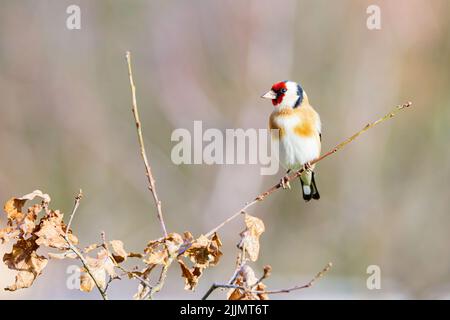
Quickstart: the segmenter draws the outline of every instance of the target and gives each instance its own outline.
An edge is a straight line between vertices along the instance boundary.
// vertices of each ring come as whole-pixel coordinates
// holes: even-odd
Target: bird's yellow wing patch
[[[303,106],[305,107],[297,108],[294,112],[303,120],[294,128],[295,134],[305,137],[312,137],[319,134],[317,131],[316,122],[318,121],[317,117],[317,113],[309,106]]]

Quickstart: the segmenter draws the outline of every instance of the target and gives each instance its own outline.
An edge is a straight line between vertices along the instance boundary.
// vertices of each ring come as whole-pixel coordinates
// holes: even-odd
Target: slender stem
[[[163,287],[166,279],[169,268],[172,263],[173,262],[176,255],[174,256],[169,256],[168,262],[164,264],[161,271],[160,276],[156,285],[150,289],[148,296],[149,299],[152,300],[155,294],[160,291]]]
[[[239,253],[237,258],[236,267],[234,272],[232,276],[226,285],[226,286],[233,285],[233,284],[236,280],[239,274],[243,268],[247,261],[245,257],[245,247],[243,247],[241,251]],[[206,300],[212,292],[216,289],[220,287],[220,285],[213,283],[209,289],[202,298],[202,300]]]
[[[242,286],[231,284],[220,284],[214,283],[205,294],[202,298],[202,300],[206,300],[215,289],[221,288],[238,289],[243,291],[247,293],[258,294],[271,294],[288,293],[292,291],[308,288],[313,286],[315,282],[331,269],[333,263],[328,263],[320,272],[315,275],[315,277],[306,284],[292,287],[284,289],[272,290],[250,290],[247,288]]]
[[[73,208],[70,216],[69,221],[66,228],[66,236],[67,236],[70,230],[71,225],[76,212],[79,206],[80,200],[82,199],[83,195],[82,190],[80,189],[78,194],[75,198],[75,200]]]
[[[166,238],[167,236],[167,232],[163,217],[161,201],[159,199],[156,190],[156,185],[155,180],[152,174],[151,168],[149,164],[145,148],[143,136],[142,131],[142,126],[140,120],[137,104],[136,95],[136,89],[134,83],[132,72],[131,61],[131,54],[128,50],[126,53],[126,57],[128,68],[128,72],[131,90],[132,98],[132,111],[134,115],[140,149],[141,155],[143,160],[146,172],[146,176],[148,181],[148,187],[152,194],[157,210],[157,215],[160,222],[163,233]]]
[[[81,188],[79,194],[75,198],[75,202],[65,233],[63,237],[71,251],[73,251],[81,261],[84,268],[89,275],[93,281],[99,292],[104,300],[108,300],[107,292],[101,287],[97,281],[88,265],[86,260],[82,254],[75,245],[72,244],[68,236],[69,229],[77,210],[79,206],[80,201],[82,198],[82,191]],[[46,205],[45,211],[46,209],[46,213],[48,209]]]
[[[344,147],[348,144],[355,140],[358,136],[379,124],[384,121],[394,117],[398,112],[411,106],[412,105],[411,101],[406,103],[398,106],[381,118],[371,123],[367,124],[364,128],[357,132],[347,139],[340,143],[330,150],[321,156],[311,161],[308,165],[312,165],[328,157]],[[278,183],[259,195],[254,199],[224,221],[207,233],[206,236],[209,237],[211,236],[229,222],[233,220],[250,207],[263,200],[270,195],[282,187],[282,183]],[[305,170],[304,166],[303,168],[299,170],[293,174],[287,176],[286,181],[288,182],[300,176]]]
[[[130,276],[138,280],[142,283],[146,285],[147,287],[152,288],[152,286],[147,280],[142,277],[137,275],[132,272],[127,270],[118,264],[116,264],[114,265],[128,276]]]
[[[93,274],[86,260],[79,250],[72,244],[67,236],[64,236],[65,239],[70,249],[75,253],[82,263],[84,268],[91,278],[101,295],[103,299],[104,300],[108,300],[108,297],[106,292],[99,284]]]

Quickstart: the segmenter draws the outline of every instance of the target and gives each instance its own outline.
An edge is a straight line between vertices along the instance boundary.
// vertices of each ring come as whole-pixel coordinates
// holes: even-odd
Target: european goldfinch
[[[271,99],[275,109],[270,116],[269,125],[270,129],[278,129],[278,134],[272,135],[272,139],[278,139],[280,147],[280,162],[287,170],[287,174],[292,170],[298,170],[305,166],[305,171],[300,177],[304,200],[319,199],[320,197],[314,178],[314,166],[308,163],[319,156],[321,149],[321,122],[318,114],[309,103],[306,93],[298,83],[291,81],[285,81],[276,83],[272,86],[271,90],[264,94],[261,98]],[[283,188],[290,187],[285,176],[281,181]]]

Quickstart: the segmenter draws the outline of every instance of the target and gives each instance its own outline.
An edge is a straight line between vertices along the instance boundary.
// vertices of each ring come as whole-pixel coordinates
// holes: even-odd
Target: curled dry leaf
[[[217,234],[215,232],[210,240],[206,236],[202,235],[197,239],[193,243],[190,248],[185,251],[184,255],[190,258],[190,259],[196,266],[205,268],[207,267],[216,265],[222,255],[220,248],[222,244]]]
[[[117,263],[120,263],[126,260],[128,256],[128,253],[125,251],[123,242],[119,240],[113,240],[109,242],[112,247],[113,251],[112,255],[114,259]]]
[[[88,256],[85,257],[88,267],[98,285],[103,289],[106,287],[107,280],[107,276],[116,277],[114,268],[114,264],[106,250],[103,248],[97,253],[97,257],[95,258]],[[86,292],[90,292],[95,286],[94,281],[89,274],[84,268],[81,268],[80,285],[80,290]]]
[[[192,243],[192,244],[183,254],[183,256],[188,257],[194,266],[190,269],[180,256],[178,262],[181,268],[182,276],[185,280],[185,290],[193,290],[197,285],[200,277],[205,269],[218,263],[222,253],[220,250],[222,243],[216,233],[214,233],[210,240],[206,236],[202,235]],[[185,239],[192,242],[192,235],[189,233],[185,233]]]
[[[168,263],[169,257],[175,255],[179,250],[181,246],[184,242],[183,238],[177,233],[170,233],[166,238],[162,238],[157,240],[150,241],[144,251],[147,255],[143,261],[148,265],[164,265]]]
[[[245,215],[245,220],[246,228],[241,234],[241,240],[237,247],[243,249],[247,252],[249,257],[251,261],[256,261],[258,258],[260,246],[259,241],[261,234],[265,231],[265,227],[263,221],[256,217],[246,214]]]
[[[203,268],[196,266],[192,267],[194,268],[189,268],[184,262],[183,260],[179,259],[178,258],[178,262],[181,268],[182,274],[182,276],[185,280],[185,285],[184,289],[187,290],[194,290],[198,283],[199,279],[202,274],[204,268]]]
[[[63,215],[58,211],[53,211],[48,209],[48,205],[51,199],[49,195],[38,190],[20,197],[10,198],[3,207],[7,217],[7,225],[5,229],[0,230],[0,242],[5,242],[13,239],[17,240],[13,246],[11,252],[4,255],[3,260],[10,269],[19,271],[14,284],[5,289],[12,291],[31,286],[36,278],[40,274],[47,264],[48,260],[47,258],[38,254],[37,251],[41,245],[66,251],[68,249],[64,237],[66,231],[66,227],[62,219]],[[25,213],[23,209],[26,202],[36,198],[41,198],[41,203],[30,206]],[[55,258],[60,258],[73,257],[73,253],[64,252],[60,254],[50,253],[48,257]],[[37,217],[45,207],[46,214],[37,222]],[[77,238],[69,232],[68,237],[74,243],[78,242]]]
[[[269,300],[268,294],[254,291],[266,291],[266,285],[261,282],[256,276],[254,271],[249,265],[244,265],[241,269],[233,284],[245,288],[246,290],[241,289],[237,288],[230,289],[227,295],[227,300]],[[266,274],[266,267],[264,273]]]
[[[39,255],[35,252],[39,247],[36,243],[34,238],[26,240],[20,239],[14,244],[11,252],[4,255],[3,260],[8,267],[10,269],[19,271],[16,276],[14,284],[5,288],[5,290],[12,291],[23,288],[27,288],[31,286],[36,278],[42,271],[45,267],[48,261],[45,257]]]
[[[66,232],[66,227],[63,221],[63,214],[58,211],[60,210],[52,211],[41,219],[39,226],[39,230],[35,233],[38,238],[36,241],[37,245],[42,245],[53,248],[62,249],[67,249],[68,245],[64,237]],[[69,232],[67,236],[70,242],[74,245],[78,243],[78,239],[73,234]]]
[[[145,255],[144,258],[141,254],[133,253],[128,254],[129,257],[134,257],[143,258],[143,262],[148,266],[141,272],[134,271],[128,276],[132,277],[135,275],[143,279],[147,280],[156,266],[160,265],[166,268],[170,265],[180,249],[180,248],[185,242],[182,236],[177,233],[170,233],[164,238],[150,241],[144,251]],[[149,293],[150,287],[141,281],[138,288],[138,292],[134,296],[135,299],[141,299]]]
[[[7,242],[12,239],[23,238],[30,238],[35,228],[35,220],[42,209],[42,205],[50,203],[50,197],[38,190],[21,197],[13,197],[6,202],[4,206],[4,211],[7,217],[7,227],[1,230],[0,231],[0,242],[3,243]],[[40,204],[36,204],[29,208],[26,214],[22,210],[27,200],[32,200],[37,197],[42,198],[42,204]]]

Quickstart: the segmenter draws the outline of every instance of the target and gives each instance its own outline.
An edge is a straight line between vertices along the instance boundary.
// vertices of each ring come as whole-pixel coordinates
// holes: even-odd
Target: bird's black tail
[[[314,172],[312,172],[311,181],[310,185],[305,184],[301,178],[300,179],[302,185],[303,199],[307,202],[313,199],[317,200],[320,199],[320,195],[317,188],[315,181]]]

